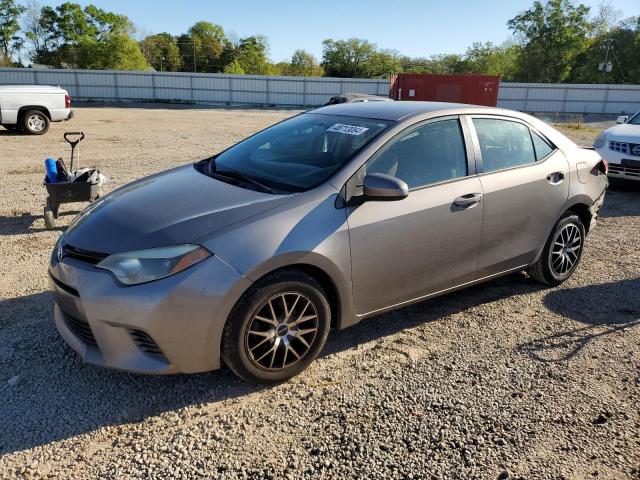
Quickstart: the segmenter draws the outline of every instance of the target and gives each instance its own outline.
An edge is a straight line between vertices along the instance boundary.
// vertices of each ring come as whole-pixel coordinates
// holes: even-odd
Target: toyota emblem
[[[634,155],[640,155],[640,145],[635,145],[631,150]]]

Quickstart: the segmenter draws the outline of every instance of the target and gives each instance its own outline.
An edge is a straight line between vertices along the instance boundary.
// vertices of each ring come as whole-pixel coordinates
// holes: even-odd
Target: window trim
[[[547,161],[553,154],[559,150],[557,146],[545,135],[537,129],[521,118],[504,115],[478,114],[463,115],[466,117],[470,127],[476,161],[476,170],[478,176],[482,176],[500,172],[510,171],[516,169],[529,167],[541,164]],[[517,165],[487,172],[484,170],[480,145],[476,129],[473,123],[473,119],[488,119],[508,121],[521,124],[528,128],[534,154],[536,160],[532,163]],[[534,132],[547,142],[553,149],[542,159],[538,160],[533,141],[532,132]]]
[[[411,124],[396,134],[388,140],[366,159],[350,179],[355,177],[369,162],[373,160],[389,146],[403,136],[408,134],[417,129],[429,124],[434,123],[451,120],[457,120],[460,128],[466,160],[467,168],[467,174],[463,176],[458,177],[409,188],[409,192],[417,191],[434,186],[450,183],[471,177],[476,175],[476,166],[474,160],[474,153],[470,134],[469,127],[463,120],[462,115],[446,115],[444,116],[431,118]]]

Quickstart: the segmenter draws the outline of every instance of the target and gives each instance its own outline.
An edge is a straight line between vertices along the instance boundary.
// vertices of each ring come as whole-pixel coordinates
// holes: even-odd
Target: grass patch
[[[585,124],[583,115],[578,114],[563,118],[561,119],[558,115],[553,123],[554,127],[561,129],[577,131],[584,133],[598,133],[600,129],[589,126]]]

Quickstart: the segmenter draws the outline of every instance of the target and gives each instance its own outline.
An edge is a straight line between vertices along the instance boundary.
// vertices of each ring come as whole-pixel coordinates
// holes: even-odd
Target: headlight
[[[109,256],[97,264],[98,268],[109,270],[122,283],[126,285],[134,285],[164,278],[179,272],[195,264],[212,255],[207,249],[197,245],[177,245],[179,246],[164,247],[114,254]]]
[[[604,131],[599,134],[598,135],[594,141],[593,146],[595,148],[601,148],[605,146],[606,142],[606,135]]]

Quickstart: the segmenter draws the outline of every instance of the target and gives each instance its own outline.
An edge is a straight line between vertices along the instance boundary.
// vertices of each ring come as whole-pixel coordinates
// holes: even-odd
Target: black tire
[[[331,321],[331,310],[324,291],[318,282],[305,273],[294,270],[283,270],[269,275],[254,284],[240,299],[229,316],[224,328],[222,342],[222,357],[227,366],[240,377],[249,382],[255,383],[272,384],[283,382],[302,372],[318,356],[324,345],[329,332]],[[269,311],[278,319],[274,325],[256,318],[269,307],[269,301],[273,302]],[[315,312],[316,319],[305,320],[289,328],[290,324],[302,318],[312,317]],[[285,320],[286,308],[283,303],[290,302],[289,323]],[[287,326],[286,333],[279,330],[284,322]],[[262,330],[259,335],[249,333],[259,328]],[[312,330],[311,325],[316,329],[314,333],[298,333]],[[266,360],[259,360],[266,350]],[[271,360],[271,367],[261,364]],[[287,364],[287,359],[292,360],[293,364]],[[284,367],[277,367],[280,362]],[[264,339],[263,345],[258,343]]]
[[[36,110],[30,110],[21,115],[21,125],[23,130],[32,135],[43,135],[48,131],[50,124],[50,120],[44,112]]]
[[[552,231],[537,262],[528,271],[529,275],[538,282],[551,286],[558,286],[572,276],[580,262],[586,237],[585,225],[578,215],[572,212],[567,212],[559,220]],[[572,234],[579,235],[579,244],[574,242],[576,237],[571,237]],[[568,245],[560,247],[560,243]],[[565,240],[562,236],[572,240]]]

